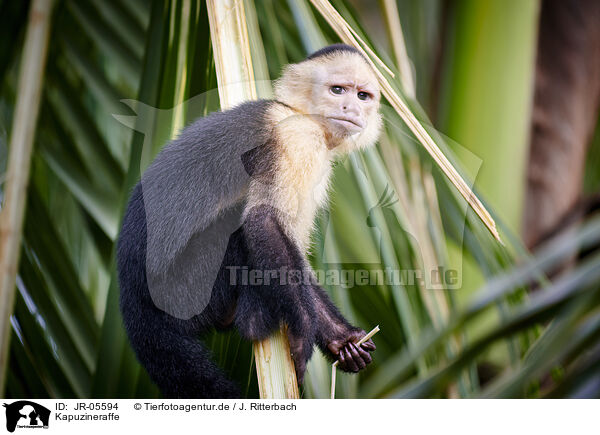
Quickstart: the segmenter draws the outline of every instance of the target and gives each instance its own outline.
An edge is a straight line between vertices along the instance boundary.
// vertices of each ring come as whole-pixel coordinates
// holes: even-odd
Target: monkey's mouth
[[[356,120],[346,117],[329,117],[328,119],[336,124],[341,126],[350,133],[354,134],[361,131],[364,127],[360,121]]]

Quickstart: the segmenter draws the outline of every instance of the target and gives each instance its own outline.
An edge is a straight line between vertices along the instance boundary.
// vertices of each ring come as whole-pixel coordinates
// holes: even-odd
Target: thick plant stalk
[[[537,56],[535,72],[533,110],[531,114],[530,131],[529,157],[526,161],[526,181],[522,235],[527,247],[531,249],[537,246],[575,210],[574,205],[580,200],[585,171],[587,152],[598,124],[598,112],[600,102],[600,1],[550,0],[541,3]]]
[[[226,109],[247,100],[257,99],[257,95],[246,23],[243,0],[207,0],[208,15],[217,76],[221,108]],[[290,355],[290,350],[284,324],[280,330],[267,339],[254,343],[254,352],[257,370],[260,398],[275,399],[299,397],[294,365]]]
[[[10,320],[14,304],[16,279],[20,250],[20,246],[33,143],[39,109],[44,69],[47,51],[52,6],[53,0],[34,0],[30,6],[28,24],[19,72],[18,90],[9,148],[9,157],[6,180],[3,191],[4,202],[0,215],[0,334],[0,395],[4,390],[5,379],[8,361],[11,325]]]

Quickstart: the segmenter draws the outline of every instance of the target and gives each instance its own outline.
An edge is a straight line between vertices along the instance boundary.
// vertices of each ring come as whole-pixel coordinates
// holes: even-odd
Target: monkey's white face
[[[339,52],[332,55],[305,61],[287,66],[280,80],[276,83],[275,94],[277,99],[308,115],[315,115],[326,121],[326,127],[334,137],[340,138],[334,146],[335,153],[343,153],[373,145],[377,141],[381,128],[381,117],[379,113],[380,93],[376,76],[363,57],[355,53]]]
[[[332,124],[332,128],[351,136],[357,135],[363,132],[373,117],[378,115],[380,95],[375,78],[366,65],[357,64],[355,55],[351,65],[348,59],[343,59],[338,63],[329,62],[316,69],[312,98],[311,112],[325,117]]]

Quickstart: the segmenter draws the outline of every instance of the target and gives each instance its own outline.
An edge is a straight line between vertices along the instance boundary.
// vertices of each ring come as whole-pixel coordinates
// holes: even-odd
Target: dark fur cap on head
[[[339,43],[324,47],[320,49],[308,56],[305,60],[310,60],[321,57],[327,56],[334,53],[341,52],[348,52],[357,54],[364,58],[361,52],[357,49],[353,47],[346,44]]]

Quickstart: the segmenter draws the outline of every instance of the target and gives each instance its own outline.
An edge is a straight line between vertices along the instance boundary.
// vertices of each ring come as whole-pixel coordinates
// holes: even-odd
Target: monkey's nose
[[[343,103],[341,108],[343,113],[350,114],[359,115],[360,111],[359,107],[355,104],[351,103]]]

